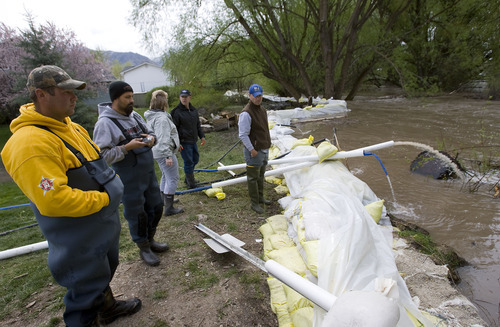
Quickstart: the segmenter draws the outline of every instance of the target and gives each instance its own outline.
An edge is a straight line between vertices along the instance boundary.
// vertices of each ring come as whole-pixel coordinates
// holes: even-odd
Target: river
[[[458,289],[476,305],[483,319],[493,327],[500,327],[500,197],[494,198],[494,184],[499,183],[500,173],[484,175],[480,170],[490,157],[497,165],[500,161],[500,102],[464,98],[459,95],[416,99],[406,99],[398,97],[360,98],[347,103],[349,111],[346,117],[300,124],[294,136],[299,138],[313,135],[316,140],[323,138],[333,139],[333,127],[342,150],[349,150],[391,140],[416,142],[456,155],[475,177],[467,175],[460,179],[444,181],[418,175],[410,171],[410,164],[422,150],[411,145],[399,145],[376,152],[388,173],[390,183],[377,159],[373,156],[349,159],[347,165],[354,175],[366,182],[380,198],[385,199],[388,211],[396,217],[415,224],[428,231],[435,242],[449,246],[470,264],[457,270],[462,281],[457,285]]]

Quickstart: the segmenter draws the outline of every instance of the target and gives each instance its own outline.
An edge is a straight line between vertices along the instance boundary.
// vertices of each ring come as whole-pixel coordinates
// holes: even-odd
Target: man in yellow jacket
[[[138,298],[122,301],[115,300],[109,285],[118,264],[118,254],[120,223],[118,208],[123,191],[123,185],[120,179],[101,157],[99,148],[92,141],[86,130],[68,117],[73,114],[77,98],[73,90],[86,88],[86,83],[72,79],[64,70],[56,66],[40,66],[29,74],[27,86],[33,102],[20,107],[20,116],[11,122],[10,128],[13,134],[6,144],[1,154],[4,165],[7,171],[29,200],[39,225],[49,244],[48,265],[55,280],[66,288],[64,320],[67,326],[97,326],[110,323],[120,316],[132,314],[140,310],[141,302]]]

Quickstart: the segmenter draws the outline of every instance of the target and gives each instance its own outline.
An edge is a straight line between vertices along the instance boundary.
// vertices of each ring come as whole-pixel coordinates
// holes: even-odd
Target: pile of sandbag
[[[379,295],[396,305],[397,326],[433,326],[422,314],[412,300],[407,288],[396,267],[392,249],[392,227],[386,216],[383,203],[366,184],[353,175],[340,161],[324,160],[335,150],[326,143],[321,150],[311,145],[311,139],[297,140],[281,125],[276,123],[272,126],[271,133],[274,149],[271,153],[288,153],[287,157],[302,157],[318,155],[320,163],[309,167],[287,172],[271,182],[286,186],[288,194],[279,200],[284,214],[271,217],[259,229],[263,236],[265,260],[272,259],[339,298],[354,292],[364,300],[355,299],[364,306],[369,306],[370,300],[375,308],[381,303]],[[271,305],[279,320],[280,326],[325,326],[327,312],[271,276],[268,280],[271,295]],[[343,326],[366,326],[362,316],[353,305],[351,310],[359,319]],[[389,306],[378,315],[391,314],[395,320],[393,307]],[[380,284],[391,285],[380,289]],[[272,115],[276,122],[277,115]]]

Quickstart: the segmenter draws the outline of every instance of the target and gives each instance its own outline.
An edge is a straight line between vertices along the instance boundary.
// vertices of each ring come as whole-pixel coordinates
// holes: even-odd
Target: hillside
[[[158,59],[154,59],[154,60],[140,54],[132,52],[120,52],[108,51],[104,51],[104,53],[109,59],[110,63],[111,63],[115,60],[117,60],[122,64],[129,62],[134,66],[147,62],[158,64],[161,64],[161,61]]]

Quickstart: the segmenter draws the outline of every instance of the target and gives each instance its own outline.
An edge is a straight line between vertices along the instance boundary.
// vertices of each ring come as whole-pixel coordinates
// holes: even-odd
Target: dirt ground
[[[162,261],[159,267],[150,267],[137,260],[121,263],[111,285],[116,297],[120,299],[135,296],[141,298],[143,305],[142,309],[135,315],[117,320],[108,326],[124,327],[149,326],[155,327],[166,326],[174,327],[217,326],[278,326],[277,320],[269,305],[269,292],[266,282],[266,274],[233,253],[217,254],[201,244],[201,256],[195,256],[201,265],[222,273],[219,281],[208,289],[195,288],[191,290],[187,289],[185,281],[190,278],[190,273],[182,269],[190,256],[191,247],[174,249],[160,256]],[[395,254],[397,264],[411,294],[421,310],[427,311],[444,319],[448,326],[488,326],[478,316],[476,308],[452,286],[447,278],[447,267],[435,265],[429,257],[418,252],[402,239],[396,239]],[[48,309],[44,298],[58,286],[52,285],[43,292],[34,294],[29,306],[13,318],[0,323],[1,326],[21,327],[30,326],[63,326],[62,322],[49,324],[50,319],[57,316],[62,317],[62,308],[57,312]],[[255,242],[261,236],[257,231],[259,224],[257,219],[248,224],[248,229],[239,238],[246,242],[245,249],[254,254],[259,254],[262,250],[261,243]],[[242,283],[241,276],[246,274],[254,275],[260,280],[252,284]],[[202,236],[195,231],[191,231],[194,242],[200,243]],[[161,296],[156,295],[159,289],[167,291]],[[226,273],[234,270],[234,274]],[[201,222],[208,225],[206,221]]]

